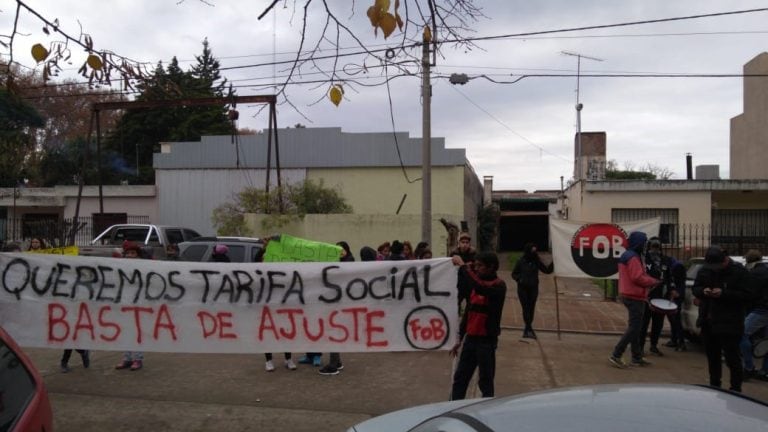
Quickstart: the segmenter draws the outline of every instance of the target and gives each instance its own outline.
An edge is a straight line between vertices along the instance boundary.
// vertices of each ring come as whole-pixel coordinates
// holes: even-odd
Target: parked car
[[[348,432],[386,431],[390,432],[407,431],[419,432],[444,431],[461,432],[468,431],[545,431],[549,432],[592,431],[651,431],[655,432],[721,430],[736,432],[752,432],[768,429],[768,404],[742,395],[704,386],[669,384],[612,384],[549,390],[513,396],[434,403],[397,411],[367,420],[350,428]]]
[[[686,275],[686,291],[685,300],[681,307],[682,324],[685,335],[691,340],[698,341],[700,334],[700,328],[696,326],[699,311],[698,306],[694,304],[695,297],[693,296],[692,289],[695,279],[700,269],[704,267],[705,261],[703,257],[697,257],[689,259]],[[730,259],[740,264],[744,265],[746,260],[741,256],[730,256]],[[760,262],[768,264],[768,256],[764,256]]]
[[[31,361],[21,350],[15,341],[0,326],[0,431],[51,431],[53,422],[52,411],[47,390],[40,374]]]
[[[179,244],[179,260],[184,261],[204,262],[211,261],[214,246],[221,244],[225,245],[229,248],[228,255],[231,262],[256,262],[259,258],[264,247],[264,243],[260,238],[238,237],[200,237]]]
[[[116,248],[120,248],[125,240],[130,240],[139,243],[142,247],[151,248],[153,257],[160,259],[166,258],[166,246],[170,244],[177,244],[200,237],[199,233],[191,229],[182,227],[146,224],[118,224],[109,227],[92,241],[91,245],[79,248],[79,255],[86,256],[112,256]]]

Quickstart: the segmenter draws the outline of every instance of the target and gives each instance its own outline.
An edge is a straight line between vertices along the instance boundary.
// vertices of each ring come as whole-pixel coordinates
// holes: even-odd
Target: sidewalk
[[[627,317],[625,308],[621,303],[611,300],[605,300],[603,290],[589,279],[567,278],[557,278],[557,287],[553,275],[540,274],[539,296],[534,317],[534,329],[538,331],[558,331],[558,307],[559,309],[559,327],[562,332],[577,332],[603,334],[620,334],[625,330]],[[500,254],[501,267],[498,275],[506,282],[508,289],[502,320],[502,324],[505,328],[522,329],[523,323],[521,307],[517,295],[517,286],[511,275],[506,254]],[[549,257],[542,258],[549,263]],[[555,294],[557,288],[557,302]]]

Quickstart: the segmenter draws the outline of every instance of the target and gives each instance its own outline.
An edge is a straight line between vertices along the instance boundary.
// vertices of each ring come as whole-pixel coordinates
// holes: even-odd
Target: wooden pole
[[[557,281],[557,277],[554,275],[555,296],[556,316],[556,328],[558,340],[561,340],[561,331],[559,303],[559,291]]]

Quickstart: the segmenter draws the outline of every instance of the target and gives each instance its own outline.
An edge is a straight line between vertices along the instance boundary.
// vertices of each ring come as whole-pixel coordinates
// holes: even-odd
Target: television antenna
[[[580,66],[582,58],[594,61],[601,62],[605,60],[598,58],[584,55],[579,53],[567,51],[560,51],[564,55],[573,56],[577,58],[577,75],[576,98],[576,103],[575,107],[576,111],[577,129],[577,147],[576,170],[575,174],[576,180],[581,180],[583,177],[581,158],[582,154],[581,132],[581,111],[584,105],[580,103]]]

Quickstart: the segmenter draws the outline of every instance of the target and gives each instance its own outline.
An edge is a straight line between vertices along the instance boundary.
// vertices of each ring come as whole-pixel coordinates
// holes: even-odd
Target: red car
[[[38,371],[9,334],[0,326],[0,431],[21,432],[43,431],[48,432],[53,430],[52,411],[47,390]]]

